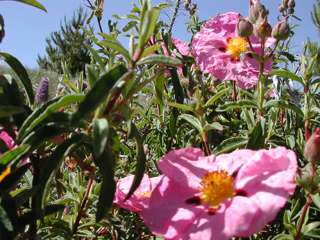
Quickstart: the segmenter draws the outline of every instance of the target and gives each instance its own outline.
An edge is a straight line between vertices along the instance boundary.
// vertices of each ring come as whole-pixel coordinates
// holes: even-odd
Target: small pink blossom
[[[0,139],[1,139],[5,142],[9,149],[15,148],[14,143],[15,145],[15,141],[9,136],[7,132],[3,131],[3,128],[0,127]],[[21,165],[22,166],[28,163],[30,163],[30,159],[28,158],[24,160]],[[1,152],[0,155],[1,156],[2,156]],[[17,134],[16,130],[15,133]]]
[[[237,82],[240,88],[249,89],[258,83],[259,63],[249,54],[245,54],[245,61],[240,60],[240,55],[242,52],[251,51],[248,44],[244,38],[239,38],[239,37],[236,31],[236,26],[239,19],[239,13],[231,12],[222,15],[218,15],[209,21],[203,29],[194,36],[193,41],[193,54],[198,67],[203,72],[211,74],[223,81],[230,80],[238,81]],[[261,54],[261,40],[252,35],[250,39],[255,53]],[[240,39],[243,47],[234,51],[232,49],[232,41],[235,39]],[[264,70],[268,71],[272,69],[272,60],[270,59],[265,65]],[[265,47],[269,47],[276,40],[272,38],[267,38],[266,40]],[[238,45],[237,41],[234,45]]]
[[[158,166],[163,173],[163,177],[153,191],[150,200],[149,207],[143,210],[140,215],[153,234],[172,240],[227,240],[233,237],[248,237],[264,228],[268,222],[272,221],[286,202],[287,198],[292,195],[295,189],[294,176],[297,169],[297,161],[294,152],[283,147],[267,150],[238,150],[231,153],[217,156],[211,155],[206,158],[201,150],[189,147],[185,149],[171,151],[161,159]]]
[[[148,207],[151,194],[152,190],[153,190],[160,180],[162,176],[150,178],[145,174],[144,175],[140,185],[129,199],[125,201],[125,199],[131,187],[135,175],[130,175],[126,177],[119,180],[116,187],[115,198],[113,202],[123,208],[131,211],[138,212],[144,209],[144,208]]]

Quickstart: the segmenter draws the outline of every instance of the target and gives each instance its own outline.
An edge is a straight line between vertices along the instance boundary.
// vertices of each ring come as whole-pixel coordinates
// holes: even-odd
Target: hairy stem
[[[177,16],[180,4],[180,1],[182,0],[177,0],[177,1],[174,11],[169,27],[169,31],[168,29],[169,34],[171,34],[173,26]]]

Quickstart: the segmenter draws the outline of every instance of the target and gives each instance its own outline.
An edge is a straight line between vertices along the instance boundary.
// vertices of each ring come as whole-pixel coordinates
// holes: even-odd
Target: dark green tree
[[[65,67],[70,74],[74,75],[78,72],[83,71],[86,63],[90,63],[90,55],[88,50],[85,46],[85,44],[93,45],[91,41],[87,34],[82,30],[80,26],[83,26],[87,17],[87,15],[80,6],[74,13],[72,19],[68,21],[65,16],[63,24],[62,22],[60,31],[56,31],[51,33],[50,37],[46,39],[48,46],[47,44],[46,50],[47,56],[41,57],[39,54],[37,61],[40,68],[48,69],[62,73]]]

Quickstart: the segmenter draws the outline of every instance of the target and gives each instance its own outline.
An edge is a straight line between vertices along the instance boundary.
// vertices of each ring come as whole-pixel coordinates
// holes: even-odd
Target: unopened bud
[[[288,7],[288,4],[289,0],[282,0],[282,4],[285,9],[289,8]]]
[[[312,168],[310,164],[307,164],[304,169],[302,169],[298,168],[297,172],[294,179],[296,184],[304,189],[308,192],[312,194],[318,192],[319,192],[319,185],[320,181],[319,177],[317,173],[312,173]]]
[[[238,22],[236,26],[236,30],[239,37],[250,37],[252,35],[253,31],[253,26],[249,21],[245,19],[239,14],[239,18]]]
[[[195,11],[197,8],[197,4],[195,3],[193,3],[190,8],[190,11]]]
[[[279,5],[278,10],[281,14],[282,13],[287,9],[282,5]]]
[[[290,36],[291,30],[289,24],[288,25],[287,20],[286,18],[282,20],[275,25],[272,30],[272,37],[273,37],[278,40],[285,40]]]
[[[186,0],[187,3],[191,4],[191,0]]]
[[[188,10],[189,10],[189,4],[186,0],[183,4],[185,9]]]
[[[254,35],[259,38],[266,38],[271,36],[272,28],[268,21],[267,20],[267,16],[264,16],[263,10],[261,10],[260,13],[259,17],[255,25],[254,31]]]
[[[268,15],[268,11],[266,9],[264,5],[261,5],[260,0],[251,0],[250,3],[249,14],[249,18],[251,23],[255,23],[258,20],[261,9],[262,11],[264,16]]]
[[[290,8],[288,12],[290,13],[288,14],[294,14],[294,9],[292,8]]]
[[[36,102],[46,102],[48,101],[50,97],[49,92],[49,78],[47,77],[42,77],[42,78],[37,89],[36,96],[35,95]]]
[[[290,0],[288,4],[289,8],[295,8],[295,1],[294,0]]]
[[[304,156],[308,162],[313,163],[320,163],[320,128],[318,128],[311,136],[307,142],[306,143],[304,150]]]

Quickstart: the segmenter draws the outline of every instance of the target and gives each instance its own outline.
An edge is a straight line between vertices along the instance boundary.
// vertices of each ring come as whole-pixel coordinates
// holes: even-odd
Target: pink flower
[[[240,60],[240,55],[242,52],[251,51],[245,38],[240,38],[236,32],[236,26],[239,19],[239,13],[231,12],[222,15],[218,15],[209,21],[203,29],[194,36],[193,43],[193,54],[198,67],[202,71],[206,73],[210,73],[221,80],[232,80],[237,81],[239,87],[247,89],[252,87],[258,83],[259,63],[249,54],[245,54],[245,62]],[[250,39],[255,53],[261,54],[261,45],[260,39],[252,35]],[[276,39],[271,38],[266,39],[265,47],[269,47]],[[270,59],[265,65],[265,71],[272,69],[272,62]]]
[[[150,200],[149,207],[143,210],[140,215],[153,234],[169,239],[198,240],[226,240],[232,237],[248,237],[264,228],[266,224],[274,219],[278,212],[284,205],[287,199],[295,190],[294,176],[297,168],[297,161],[294,152],[281,147],[269,150],[238,150],[231,153],[217,156],[211,155],[206,158],[201,150],[189,147],[185,149],[171,151],[161,159],[158,166],[163,173],[163,177],[152,193]]]
[[[9,136],[7,132],[3,131],[3,128],[0,127],[0,139],[2,139],[7,145],[9,149],[11,149],[15,147],[14,145],[15,141]],[[30,159],[28,158],[24,160],[21,165],[22,166],[28,163],[30,163]],[[0,155],[1,156],[2,156],[1,152]],[[17,133],[16,130],[15,133]]]
[[[152,190],[153,190],[160,180],[162,176],[150,178],[145,174],[144,175],[140,185],[133,194],[128,200],[124,201],[131,187],[135,175],[130,175],[126,177],[119,180],[116,187],[115,198],[113,202],[123,208],[131,211],[138,212],[142,210],[147,207],[148,207],[151,194]]]
[[[191,54],[187,43],[179,39],[173,38],[171,38],[172,43],[173,43],[182,55],[186,55],[191,56]],[[161,41],[161,45],[164,51],[164,54],[168,56],[169,54],[163,41]],[[179,74],[182,74],[182,67],[177,67]],[[170,76],[171,75],[169,71],[166,71],[165,75],[168,76]],[[171,57],[177,57],[173,54],[171,54]],[[153,35],[150,42],[153,42]]]

